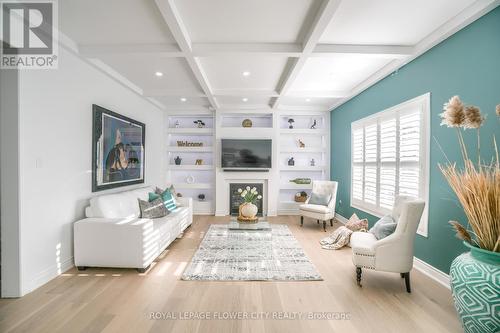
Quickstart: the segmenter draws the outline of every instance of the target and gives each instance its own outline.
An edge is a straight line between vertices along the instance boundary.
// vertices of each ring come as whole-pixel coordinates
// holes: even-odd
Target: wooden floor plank
[[[89,269],[81,273],[74,268],[21,299],[5,299],[0,301],[0,332],[246,332],[457,332],[461,330],[449,290],[417,271],[412,271],[412,294],[406,294],[403,280],[396,274],[367,271],[363,273],[363,288],[356,286],[350,247],[336,251],[322,250],[317,242],[327,235],[315,222],[306,220],[302,228],[296,215],[270,218],[271,223],[287,224],[323,278],[323,281],[266,282],[246,281],[229,282],[181,281],[180,276],[203,238],[210,224],[228,222],[228,217],[196,216],[193,225],[163,253],[146,273],[140,274],[130,269]],[[237,320],[220,319],[228,314],[245,313],[260,317]],[[219,319],[188,319],[189,312],[199,315],[206,312],[212,316],[219,312]],[[321,315],[346,312],[348,319],[338,321]],[[151,314],[161,314],[163,318],[151,319]],[[339,226],[338,222],[332,227],[328,226],[329,233]],[[306,318],[315,314],[316,320]]]

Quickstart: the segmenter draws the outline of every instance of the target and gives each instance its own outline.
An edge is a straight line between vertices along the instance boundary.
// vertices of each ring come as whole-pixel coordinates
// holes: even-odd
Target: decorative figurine
[[[206,197],[205,198],[205,194],[199,194],[198,197],[199,201],[204,201]]]
[[[242,122],[242,127],[249,128],[253,126],[253,124],[251,120],[249,119],[244,119]]]
[[[310,162],[310,166],[315,166],[315,160],[313,157]]]
[[[192,122],[197,125],[198,128],[203,128],[205,127],[205,123],[201,120],[199,119],[195,121]]]
[[[311,124],[310,129],[316,129],[317,123],[316,119],[313,118],[312,121],[313,119],[312,126]]]
[[[293,157],[292,157],[288,159],[288,166],[293,166],[295,165],[295,161]]]
[[[178,197],[182,197],[183,196],[182,193],[178,192],[177,192],[176,196]]]
[[[289,118],[288,121],[289,125],[289,129],[293,129],[294,128],[293,126],[294,122],[295,122],[293,118]]]
[[[195,164],[196,165],[202,165],[203,161],[203,159],[196,159]]]
[[[302,192],[297,192],[295,195],[295,201],[298,202],[305,202],[307,200],[307,196],[308,197],[306,192],[304,191],[300,191]]]
[[[299,148],[305,148],[305,143],[300,139],[298,139]]]
[[[182,158],[181,158],[178,156],[174,159],[175,165],[181,165]]]
[[[180,123],[179,120],[176,120],[175,122],[175,126],[174,124],[175,128],[179,128],[180,127]]]
[[[296,179],[291,179],[290,182],[292,182],[296,184],[311,184],[311,178],[294,178]]]

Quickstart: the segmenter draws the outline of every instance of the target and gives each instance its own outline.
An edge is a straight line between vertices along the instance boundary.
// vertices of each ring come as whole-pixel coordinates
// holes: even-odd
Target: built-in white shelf
[[[321,166],[281,166],[280,169],[282,171],[324,171],[325,169],[325,167]]]
[[[299,190],[308,189],[312,189],[312,184],[296,184],[291,182],[289,183],[283,183],[280,185],[280,189],[285,190],[290,190],[294,189]]]
[[[213,151],[213,147],[211,146],[193,147],[175,146],[168,146],[167,149],[168,151],[173,152],[211,152]]]
[[[313,134],[322,135],[326,134],[326,131],[323,129],[280,129],[280,133],[283,134]]]
[[[191,183],[193,184],[187,183],[174,183],[174,187],[177,189],[210,189],[214,186],[210,183]]]
[[[196,198],[193,198],[193,212],[194,214],[203,215],[209,215],[214,213],[214,204],[212,200],[207,200],[201,201]]]
[[[280,150],[281,153],[321,153],[326,152],[326,148],[319,148],[313,147],[307,148],[309,147],[304,148],[294,147],[281,147]]]
[[[212,135],[214,132],[213,128],[169,128],[167,131],[168,134],[177,134],[196,135]]]
[[[169,164],[169,169],[174,170],[178,170],[182,171],[187,170],[210,170],[214,169],[214,166],[212,165],[182,165],[184,164],[179,165],[171,164],[170,166]]]
[[[174,185],[178,192],[187,197],[192,197],[193,201],[193,210],[195,214],[213,214],[215,210],[214,192],[215,192],[214,175],[215,127],[215,123],[214,112],[202,112],[198,113],[192,112],[177,111],[179,112],[167,114],[165,119],[164,136],[166,151],[166,181]],[[177,141],[198,142],[202,142],[204,146],[198,147],[178,146]],[[206,123],[204,127],[200,128],[193,122],[200,120]],[[206,200],[200,202],[197,197],[200,193],[206,195]],[[176,165],[174,162],[176,155],[182,159],[181,165]],[[186,183],[187,177],[194,177],[196,183]],[[195,165],[196,159],[202,159],[205,164],[199,165]]]

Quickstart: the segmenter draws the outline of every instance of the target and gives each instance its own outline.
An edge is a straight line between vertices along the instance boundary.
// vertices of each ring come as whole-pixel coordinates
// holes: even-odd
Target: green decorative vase
[[[470,248],[470,252],[465,253],[457,257],[452,263],[450,273],[451,287],[455,305],[464,329],[465,333],[496,333],[500,332],[500,253],[489,251],[473,246],[464,241],[464,245]]]

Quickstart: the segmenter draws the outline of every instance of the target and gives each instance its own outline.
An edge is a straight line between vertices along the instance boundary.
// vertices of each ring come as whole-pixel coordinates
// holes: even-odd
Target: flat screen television
[[[221,139],[221,165],[223,170],[269,170],[272,166],[272,139]]]

